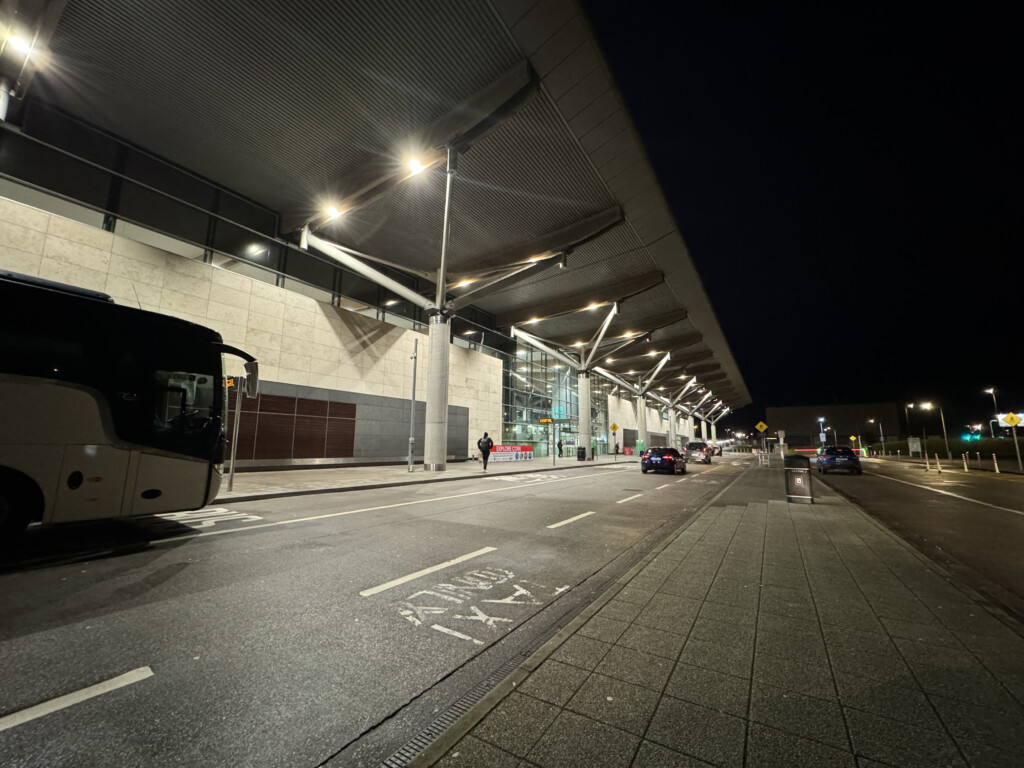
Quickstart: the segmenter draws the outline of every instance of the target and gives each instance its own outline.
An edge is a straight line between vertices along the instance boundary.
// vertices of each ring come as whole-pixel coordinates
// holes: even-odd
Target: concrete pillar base
[[[424,471],[440,472],[446,470],[447,448],[447,430],[449,369],[450,347],[450,320],[442,314],[435,314],[430,318],[429,329],[429,337],[424,447]]]

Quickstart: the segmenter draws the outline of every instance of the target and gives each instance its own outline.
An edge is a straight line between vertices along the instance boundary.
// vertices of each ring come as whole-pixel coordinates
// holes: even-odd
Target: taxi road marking
[[[0,731],[2,731],[82,702],[153,676],[151,668],[147,666],[135,669],[129,672],[75,692],[61,696],[0,718]]]
[[[570,523],[596,513],[593,511],[588,511],[588,512],[575,516],[551,525],[548,525],[547,528],[551,529],[563,526]]]
[[[378,593],[423,576],[496,550],[496,547],[485,547],[476,551],[396,579],[380,585],[360,592],[361,596],[367,597]]]
[[[639,497],[643,495],[642,493],[639,493],[623,499],[616,502],[617,504],[621,504],[627,502],[631,500]]]

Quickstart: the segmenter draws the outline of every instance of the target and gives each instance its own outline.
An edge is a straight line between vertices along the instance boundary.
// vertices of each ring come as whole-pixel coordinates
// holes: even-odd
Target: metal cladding
[[[317,225],[320,237],[423,275],[438,270],[445,188],[444,162],[436,162],[420,174],[388,176],[417,155],[435,158],[445,141],[460,149],[447,269],[451,275],[469,274],[510,250],[578,227],[594,234],[563,251],[564,268],[529,270],[507,285],[483,291],[471,303],[511,324],[547,307],[560,309],[533,331],[543,338],[591,337],[604,318],[604,312],[559,314],[598,301],[623,301],[607,335],[610,340],[660,315],[681,317],[663,338],[685,340],[686,354],[707,352],[732,409],[750,402],[749,394],[629,115],[583,13],[575,0],[529,4],[441,0],[432,2],[295,0],[286,4],[263,0],[184,0],[140,6],[130,0],[67,0],[48,44],[54,65],[39,71],[31,81],[31,95],[279,213],[287,236],[292,223],[313,220],[342,199],[353,202],[351,211]],[[609,215],[609,226],[591,226]]]

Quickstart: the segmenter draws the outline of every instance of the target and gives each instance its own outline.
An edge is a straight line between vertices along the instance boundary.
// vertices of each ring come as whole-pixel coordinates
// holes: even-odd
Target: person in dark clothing
[[[487,471],[487,465],[490,452],[493,447],[493,440],[489,438],[488,433],[485,432],[482,438],[478,440],[478,448],[480,451],[483,464],[483,471]]]
[[[560,439],[557,444],[558,454],[560,458],[563,454],[563,443]]]

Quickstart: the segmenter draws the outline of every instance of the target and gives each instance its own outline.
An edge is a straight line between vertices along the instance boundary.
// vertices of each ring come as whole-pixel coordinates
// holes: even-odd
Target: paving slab
[[[721,477],[723,491],[701,512],[628,573],[597,604],[561,632],[527,664],[526,679],[498,704],[473,711],[412,762],[412,766],[459,765],[453,754],[481,754],[479,766],[504,766],[511,755],[535,766],[741,767],[802,766],[848,768],[1020,765],[1024,747],[1024,629],[846,501],[829,495],[821,505],[786,504],[781,471],[751,466]]]

